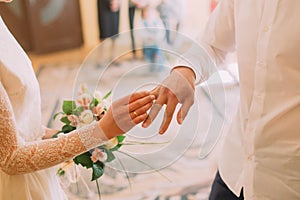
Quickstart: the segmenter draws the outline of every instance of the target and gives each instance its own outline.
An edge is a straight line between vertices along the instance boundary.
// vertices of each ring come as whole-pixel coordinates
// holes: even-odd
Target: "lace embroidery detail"
[[[101,129],[99,125],[95,120],[93,123],[78,130],[79,134],[79,136],[83,144],[85,145],[86,149],[91,149],[97,147],[101,143],[108,140],[105,135]]]
[[[99,145],[103,142],[102,138],[104,138],[97,123],[94,123],[82,129],[76,130],[68,134],[63,135],[58,138],[38,141],[22,144],[22,145],[18,143],[16,123],[8,96],[0,81],[0,164],[1,170],[8,174],[13,175],[33,172],[34,171],[51,167],[67,160],[71,159],[75,156],[89,150],[89,147],[94,147],[95,145]]]

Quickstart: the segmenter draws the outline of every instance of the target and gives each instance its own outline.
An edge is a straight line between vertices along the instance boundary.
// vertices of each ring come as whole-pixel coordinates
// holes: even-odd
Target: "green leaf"
[[[104,164],[102,162],[98,161],[99,162],[94,163],[92,167],[93,171],[92,176],[92,181],[96,180],[102,176],[104,172]]]
[[[56,119],[58,115],[62,114],[66,114],[62,112],[59,112],[57,113],[53,116],[53,120],[55,120]]]
[[[102,99],[104,99],[102,100],[106,99],[111,95],[112,91],[111,89]]]
[[[59,168],[57,172],[58,175],[60,176],[64,176],[65,174],[65,170],[64,170],[61,168]]]
[[[62,106],[63,112],[67,114],[68,115],[73,113],[73,109],[74,111],[76,107],[75,101],[66,100],[62,102],[64,103],[63,104]]]
[[[110,162],[114,160],[115,158],[115,157],[112,151],[108,149],[105,149],[105,151],[107,154],[107,158],[105,162]]]
[[[71,123],[68,118],[67,116],[63,117],[59,120],[62,122],[68,125]]]
[[[92,109],[98,105],[99,103],[99,101],[95,98],[93,98],[92,102],[90,104],[90,108]]]
[[[84,111],[84,107],[82,106],[80,106],[76,108],[73,112],[74,113],[78,113],[79,114]]]
[[[119,144],[117,145],[111,149],[110,150],[110,151],[114,152],[112,151],[117,151],[122,145],[123,144]]]
[[[123,142],[125,138],[125,136],[123,135],[119,135],[121,136],[117,136],[118,142],[119,143]]]
[[[63,126],[61,131],[64,133],[68,133],[76,129],[77,128],[69,125],[65,125]]]
[[[91,157],[91,156],[90,152],[87,152],[83,153],[75,157],[73,160],[78,166],[79,164],[82,165],[82,166],[87,168],[87,169],[92,167],[93,166],[93,162],[90,157]]]

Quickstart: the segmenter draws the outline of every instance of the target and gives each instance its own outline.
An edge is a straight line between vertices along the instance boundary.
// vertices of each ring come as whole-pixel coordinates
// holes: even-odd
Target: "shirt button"
[[[257,64],[258,67],[264,68],[266,65],[264,62],[258,61]]]
[[[266,32],[270,31],[269,30],[269,26],[266,25],[266,27],[265,25],[263,31]]]
[[[265,96],[264,95],[259,93],[257,95],[256,93],[256,97],[259,99],[261,99]]]
[[[250,133],[254,132],[255,128],[253,125],[248,125],[247,129]]]
[[[247,158],[248,161],[252,161],[253,157],[252,155],[248,155]]]

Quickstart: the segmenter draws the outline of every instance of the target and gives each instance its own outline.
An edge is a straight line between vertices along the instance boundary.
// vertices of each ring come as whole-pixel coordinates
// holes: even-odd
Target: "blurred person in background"
[[[164,26],[158,14],[157,10],[153,7],[149,5],[147,5],[142,8],[141,15],[142,15],[141,24],[139,27],[143,28],[143,30],[141,36],[143,38],[143,42],[142,46],[143,50],[143,53],[145,60],[151,63],[150,70],[151,72],[156,71],[155,68],[158,67],[158,72],[160,68],[160,66],[159,65],[164,63],[164,57],[163,53],[160,48],[160,47],[164,42],[165,37]]]
[[[120,4],[120,0],[97,0],[98,15],[99,33],[99,37],[101,41],[105,39],[113,36],[119,33],[119,28]]]
[[[101,42],[106,39],[110,38],[111,40],[111,45],[110,50],[111,48],[110,58],[109,56],[110,61],[114,58],[115,42],[119,33],[120,17],[120,9],[122,1],[120,0],[97,0],[98,10],[98,17],[99,37]],[[128,7],[129,29],[130,29],[131,43],[134,57],[136,56],[135,43],[134,35],[132,29],[133,31],[134,26],[135,4],[130,0],[128,0],[129,4]]]
[[[98,20],[99,34],[100,42],[108,38],[111,38],[110,54],[108,59],[111,61],[114,57],[115,47],[115,41],[117,37],[117,34],[119,34],[119,28],[120,8],[120,0],[97,0],[98,16]]]
[[[166,30],[166,39],[168,44],[172,44],[175,36],[171,35],[170,29],[171,30],[175,33],[179,30],[181,24],[183,12],[183,0],[161,0],[161,1],[157,7],[157,9],[159,13]]]

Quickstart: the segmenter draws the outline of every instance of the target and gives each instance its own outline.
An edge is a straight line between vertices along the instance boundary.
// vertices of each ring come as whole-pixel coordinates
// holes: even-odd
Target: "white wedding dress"
[[[102,134],[97,123],[94,123],[81,129],[55,139],[41,140],[44,133],[41,123],[40,95],[39,86],[37,81],[30,61],[22,49],[8,30],[0,16],[0,200],[61,200],[66,198],[60,186],[54,166],[96,146],[103,143],[105,139]]]

